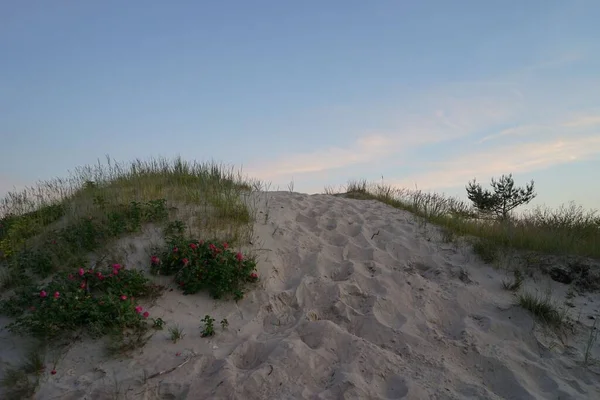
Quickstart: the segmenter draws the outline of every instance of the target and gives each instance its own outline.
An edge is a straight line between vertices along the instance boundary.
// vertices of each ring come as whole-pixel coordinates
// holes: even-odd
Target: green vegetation
[[[592,360],[591,355],[591,351],[597,339],[598,335],[598,329],[597,327],[598,317],[595,317],[593,325],[591,326],[588,338],[586,342],[586,345],[584,353],[584,365],[586,366],[590,365],[594,361],[598,360]]]
[[[447,232],[445,237],[464,236],[473,238],[476,252],[488,262],[495,260],[500,250],[508,248],[558,255],[575,255],[600,259],[600,218],[595,211],[586,211],[582,207],[572,204],[553,210],[539,207],[524,213],[518,217],[492,220],[479,218],[479,213],[475,212],[472,206],[461,200],[434,193],[427,193],[417,190],[398,189],[382,184],[370,184],[364,181],[350,181],[345,190],[345,196],[358,199],[375,199],[397,208],[409,211],[431,223],[438,225]],[[326,193],[335,194],[331,189],[326,189]]]
[[[1,303],[0,311],[17,319],[6,328],[14,332],[32,335],[45,341],[59,337],[64,339],[69,332],[84,330],[93,336],[108,334],[116,329],[139,328],[150,314],[135,302],[135,298],[141,298],[158,294],[161,288],[151,284],[140,271],[124,269],[120,264],[113,264],[112,269],[106,268],[85,271],[82,267],[75,273],[57,273],[51,281],[42,287],[35,296],[31,294],[38,287],[21,288],[16,295]]]
[[[173,237],[169,242],[166,248],[160,256],[151,256],[151,271],[156,274],[169,275],[174,275],[178,286],[182,289],[184,294],[193,294],[205,289],[215,298],[220,298],[231,293],[237,301],[243,297],[243,283],[256,281],[258,277],[255,271],[256,263],[253,258],[247,258],[240,252],[232,252],[227,242],[222,243],[190,239],[182,237]]]
[[[161,263],[148,262],[155,272],[173,274],[187,295],[206,289],[216,298],[231,294],[238,300],[243,296],[245,283],[257,280],[254,258],[238,250],[252,239],[254,217],[248,195],[259,188],[259,182],[245,181],[240,175],[220,165],[188,163],[180,159],[138,161],[123,166],[108,159],[108,164],[79,168],[67,179],[55,179],[7,196],[0,201],[0,286],[3,290],[0,300],[0,312],[13,318],[9,330],[58,344],[82,333],[92,337],[108,336],[110,353],[121,353],[143,346],[151,336],[151,328],[162,329],[165,321],[151,317],[142,304],[160,296],[163,288],[153,283],[153,276],[135,268],[144,266],[126,266],[126,252],[120,240],[126,236],[144,234],[149,227],[163,234],[156,243],[143,243],[147,252],[162,246]],[[25,398],[37,388],[37,376],[44,370],[43,359],[33,359],[6,372],[1,383],[7,393],[15,393],[16,398]],[[174,342],[184,336],[181,330],[169,329]],[[182,252],[174,253],[173,246],[181,246]]]
[[[177,325],[170,327],[168,329],[170,336],[170,340],[174,342],[172,343],[178,343],[176,342],[184,337],[185,337],[185,333],[184,333],[182,328],[181,328]]]
[[[566,320],[566,311],[559,311],[558,307],[553,303],[549,295],[544,297],[525,292],[518,295],[518,304],[525,309],[529,311],[543,323],[556,329],[563,327]]]
[[[484,215],[490,215],[502,220],[508,219],[511,211],[521,205],[529,203],[536,195],[534,191],[534,182],[532,181],[524,188],[515,188],[512,174],[504,175],[498,180],[492,178],[491,185],[493,189],[493,193],[488,190],[483,190],[481,186],[474,180],[468,184],[466,188],[468,197],[472,202],[475,208]]]
[[[214,326],[215,319],[210,316],[211,315],[207,315],[200,321],[204,323],[204,327],[201,333],[201,337],[205,337],[214,336],[215,333]]]

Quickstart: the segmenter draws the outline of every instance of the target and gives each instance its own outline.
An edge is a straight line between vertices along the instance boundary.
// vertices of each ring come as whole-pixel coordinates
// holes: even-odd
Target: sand
[[[146,346],[125,359],[112,359],[103,354],[103,342],[78,341],[60,353],[56,375],[45,374],[35,398],[39,399],[473,399],[600,399],[600,368],[581,365],[587,337],[583,327],[593,322],[588,315],[598,315],[598,295],[577,296],[572,313],[580,321],[562,342],[515,303],[515,296],[501,286],[507,272],[479,261],[467,244],[447,244],[434,226],[420,224],[412,214],[374,201],[361,201],[326,195],[308,195],[284,192],[260,193],[260,211],[252,247],[259,257],[258,271],[261,279],[240,303],[216,301],[204,294],[185,296],[176,290],[166,292],[154,305],[147,305],[151,314],[183,328],[186,336],[174,345],[165,330],[157,332]],[[145,267],[148,259],[148,244],[157,240],[157,232],[148,229],[142,234],[127,240],[129,266]],[[17,362],[26,340],[0,332],[0,366]],[[207,314],[229,320],[229,327],[210,338],[200,338],[200,319]],[[568,287],[540,276],[527,280],[527,289],[544,291],[550,288],[557,299],[562,299]],[[592,357],[600,358],[598,343],[592,349]]]

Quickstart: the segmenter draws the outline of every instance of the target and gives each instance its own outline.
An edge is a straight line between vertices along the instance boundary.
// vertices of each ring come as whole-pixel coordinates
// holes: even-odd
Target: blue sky
[[[491,177],[512,172],[519,184],[535,179],[538,193],[536,201],[554,207],[571,199],[589,208],[600,208],[600,154],[600,4],[597,0],[411,1],[175,1],[24,1],[0,2],[0,193],[43,179],[67,175],[67,171],[109,155],[118,160],[178,155],[191,160],[215,160],[244,167],[244,172],[284,189],[292,179],[298,192],[322,192],[324,185],[342,185],[350,178],[378,180],[383,176],[386,183],[464,196],[464,185],[474,177],[487,184]]]

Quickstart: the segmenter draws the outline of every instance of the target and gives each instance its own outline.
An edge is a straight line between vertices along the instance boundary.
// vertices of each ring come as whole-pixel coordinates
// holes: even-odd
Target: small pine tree
[[[483,214],[493,214],[501,220],[506,220],[509,216],[510,211],[523,204],[527,204],[537,195],[534,191],[534,182],[533,180],[523,188],[516,188],[511,173],[508,176],[504,175],[498,180],[492,178],[491,183],[494,192],[482,189],[481,185],[476,183],[475,178],[466,188],[469,200],[473,202],[474,207]]]

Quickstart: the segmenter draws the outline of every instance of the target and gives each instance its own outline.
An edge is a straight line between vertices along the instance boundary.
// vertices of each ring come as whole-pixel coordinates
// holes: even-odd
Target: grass
[[[0,313],[14,318],[8,328],[14,332],[38,337],[47,342],[81,333],[93,337],[108,336],[110,353],[123,353],[143,346],[149,338],[150,328],[162,329],[164,320],[151,318],[138,301],[159,297],[163,288],[152,283],[153,276],[125,265],[119,240],[128,235],[139,234],[149,227],[157,228],[163,235],[159,244],[146,243],[149,251],[158,251],[169,274],[189,288],[188,294],[207,289],[216,297],[232,293],[236,299],[243,297],[245,283],[257,280],[254,257],[238,251],[252,240],[255,213],[250,201],[252,192],[260,189],[260,182],[244,179],[240,172],[216,163],[188,163],[179,158],[173,160],[157,159],[120,164],[108,158],[106,163],[78,168],[65,179],[59,178],[41,182],[34,186],[10,193],[0,201],[0,300]],[[40,371],[42,359],[31,358],[24,368],[6,372],[1,384],[23,398],[35,386],[29,376]],[[183,253],[173,254],[173,245],[180,245],[190,252],[187,257],[199,272],[203,269],[196,262],[212,262],[214,266],[204,282],[197,276],[188,276]],[[170,330],[172,337],[178,339],[184,335],[181,330]],[[196,254],[189,248],[193,245],[200,247]],[[148,267],[155,264],[148,256]]]
[[[465,236],[477,238],[474,242],[474,251],[486,262],[492,262],[497,259],[499,251],[508,248],[560,255],[573,255],[600,259],[600,218],[595,210],[587,211],[573,203],[554,210],[539,207],[503,222],[480,219],[469,204],[459,199],[434,193],[427,193],[420,190],[398,189],[382,183],[370,184],[363,180],[349,182],[344,191],[346,196],[357,199],[377,200],[394,207],[412,212],[413,214],[441,227],[446,241],[453,237]],[[333,188],[325,188],[326,194],[336,194]]]
[[[513,279],[512,281],[504,280],[502,282],[504,289],[515,292],[519,290],[524,282],[524,278],[522,273],[517,269],[516,269],[514,270],[513,271]]]
[[[185,333],[184,333],[182,328],[181,328],[177,325],[171,327],[169,327],[168,330],[170,336],[170,340],[174,343],[175,343],[184,337],[185,337]]]
[[[0,387],[4,388],[3,398],[10,400],[19,400],[31,397],[35,392],[42,376],[46,371],[46,363],[45,354],[43,346],[38,346],[30,349],[20,366],[16,367],[12,366],[5,368],[4,373],[0,381]]]
[[[566,311],[560,311],[556,305],[552,301],[549,295],[547,296],[541,296],[527,292],[518,294],[518,304],[525,309],[529,311],[545,325],[558,329],[562,328],[566,320]]]
[[[586,341],[586,346],[584,354],[584,365],[587,366],[592,363],[591,352],[594,345],[597,339],[598,334],[598,330],[597,326],[598,316],[594,320],[594,324],[590,327],[590,331],[587,342]]]
[[[8,400],[20,400],[30,398],[35,392],[39,384],[39,377],[32,377],[21,368],[17,368],[9,367],[4,370],[4,374],[0,380],[0,385],[4,390],[3,397]]]

